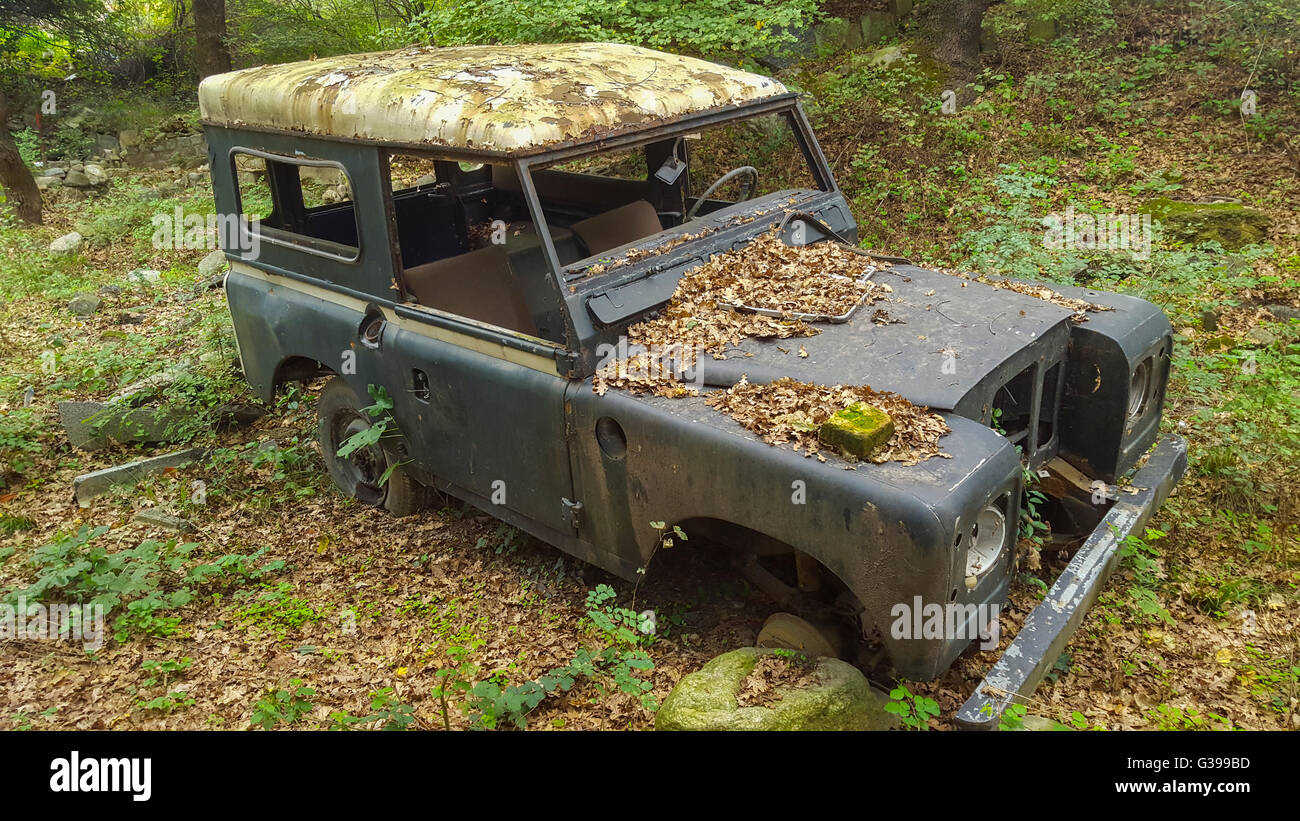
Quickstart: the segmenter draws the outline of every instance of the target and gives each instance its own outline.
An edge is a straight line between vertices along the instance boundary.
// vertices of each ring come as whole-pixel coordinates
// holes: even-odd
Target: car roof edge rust
[[[263,66],[207,77],[198,88],[202,121],[217,127],[283,131],[332,138],[472,150],[511,155],[531,154],[550,145],[599,140],[618,133],[651,127],[692,114],[738,106],[791,94],[784,85],[773,79],[698,59],[633,46],[607,43],[574,43],[545,45],[422,47]]]

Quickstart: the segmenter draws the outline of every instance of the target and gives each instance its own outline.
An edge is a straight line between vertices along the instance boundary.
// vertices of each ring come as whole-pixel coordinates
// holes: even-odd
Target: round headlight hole
[[[1153,369],[1152,361],[1149,357],[1140,363],[1133,373],[1130,384],[1128,399],[1128,419],[1134,420],[1140,417],[1145,411],[1151,391],[1152,373]]]
[[[991,505],[979,512],[976,523],[972,525],[972,537],[967,550],[966,577],[979,577],[994,567],[1005,546],[1007,529],[1005,515],[997,506]]]
[[[627,447],[627,441],[625,432],[619,423],[611,417],[603,417],[597,420],[595,427],[595,434],[599,447],[605,456],[612,459],[621,459],[626,455]]]

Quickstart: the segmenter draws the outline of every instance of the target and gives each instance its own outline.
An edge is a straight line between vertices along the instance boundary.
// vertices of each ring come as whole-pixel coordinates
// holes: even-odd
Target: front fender
[[[645,567],[659,538],[649,522],[707,518],[744,526],[813,556],[842,581],[863,605],[867,618],[880,627],[897,670],[911,678],[933,678],[962,650],[969,640],[895,638],[890,631],[891,612],[900,604],[912,607],[918,595],[925,604],[1004,602],[1010,561],[984,575],[974,591],[965,588],[965,549],[954,545],[958,530],[989,502],[1005,497],[1012,530],[1018,514],[1021,467],[1014,448],[990,429],[955,415],[944,416],[954,431],[939,443],[952,458],[934,458],[917,465],[850,463],[830,454],[824,463],[784,447],[771,446],[698,398],[642,398],[616,390],[596,397],[588,383],[574,386],[566,400],[571,435],[570,448],[577,495],[584,507],[582,537],[601,551],[616,552],[626,566]],[[622,433],[622,445],[609,434],[612,421]]]

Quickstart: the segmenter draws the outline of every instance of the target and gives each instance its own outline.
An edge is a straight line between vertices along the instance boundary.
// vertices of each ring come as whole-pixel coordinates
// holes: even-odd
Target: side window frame
[[[294,223],[304,220],[308,212],[303,202],[300,174],[283,174],[286,168],[316,167],[336,169],[342,174],[350,190],[355,191],[353,179],[345,165],[339,161],[286,155],[237,144],[229,148],[228,157],[234,186],[236,215],[243,216],[243,192],[238,179],[237,155],[259,157],[267,164],[267,175],[272,195],[273,213]],[[341,264],[356,265],[362,259],[364,238],[354,199],[352,207],[357,236],[357,246],[352,246],[307,235],[293,228],[281,228],[259,224],[259,241],[326,258]],[[239,222],[242,240],[247,240],[248,225],[242,217]],[[352,251],[350,256],[343,251]]]
[[[401,299],[393,281],[396,272],[390,254],[391,244],[385,217],[386,180],[381,180],[379,146],[305,135],[204,125],[218,214],[235,220],[239,215],[237,181],[228,159],[232,148],[250,148],[282,156],[308,156],[340,163],[346,170],[352,186],[354,216],[358,229],[359,260],[343,263],[332,257],[310,253],[298,244],[284,245],[267,242],[252,249],[249,245],[223,247],[232,265],[243,264],[273,275],[287,277],[343,293],[359,299],[393,303]]]

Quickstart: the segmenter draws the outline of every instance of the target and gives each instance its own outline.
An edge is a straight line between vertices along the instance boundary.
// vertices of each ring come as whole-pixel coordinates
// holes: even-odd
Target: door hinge
[[[573,529],[578,530],[582,528],[582,516],[583,504],[579,501],[573,501],[566,498],[561,498],[563,515],[567,518]]]

